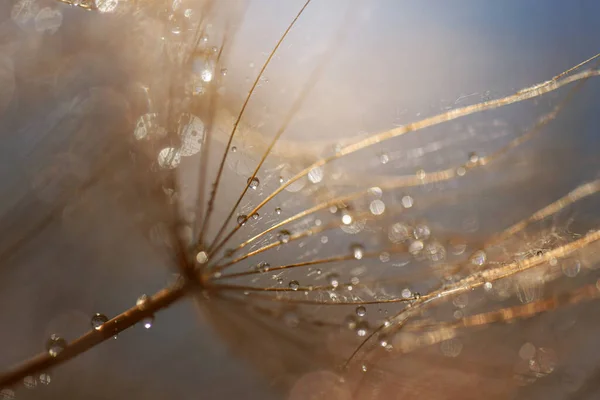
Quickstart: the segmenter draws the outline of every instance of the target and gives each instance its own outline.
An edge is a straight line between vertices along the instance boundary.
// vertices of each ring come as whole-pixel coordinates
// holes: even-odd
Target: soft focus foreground
[[[198,398],[383,399],[417,396],[427,399],[523,398],[588,399],[597,398],[596,303],[598,295],[598,118],[595,110],[598,94],[597,59],[561,75],[597,53],[596,3],[548,1],[542,10],[535,1],[430,3],[345,1],[279,2],[126,1],[66,2],[22,0],[1,4],[0,100],[2,153],[0,311],[3,370],[43,350],[58,359],[71,341],[90,329],[101,329],[109,317],[135,305],[139,295],[174,286],[173,272],[202,280],[202,290],[192,292],[192,301],[182,301],[63,365],[28,376],[1,392],[4,398],[106,397],[117,398]]]

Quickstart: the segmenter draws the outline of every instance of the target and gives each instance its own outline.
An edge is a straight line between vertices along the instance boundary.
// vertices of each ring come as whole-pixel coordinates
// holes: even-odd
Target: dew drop
[[[367,372],[368,370],[368,368],[366,364],[362,364],[361,367],[362,372]]]
[[[275,209],[275,213],[278,215],[280,215],[282,210],[280,209],[282,208],[278,207]]]
[[[248,184],[251,189],[255,190],[258,188],[259,184],[260,183],[258,178],[256,177],[252,178],[248,178]]]
[[[369,326],[367,322],[365,321],[361,321],[356,324],[356,332],[357,336],[361,337],[365,337],[368,333],[369,329]]]
[[[574,262],[569,262],[567,261],[563,262],[562,266],[561,268],[564,275],[568,277],[574,277],[578,275],[581,269],[581,263],[577,260],[572,261]]]
[[[261,273],[268,272],[268,271],[270,267],[270,264],[264,261],[260,261],[255,267],[256,271],[263,272]]]
[[[490,282],[485,282],[484,286],[484,290],[487,291],[488,291],[492,290],[493,286],[494,285]]]
[[[147,308],[149,301],[149,299],[147,295],[143,294],[136,300],[136,305],[139,309],[143,310]]]
[[[315,184],[320,182],[323,180],[324,174],[323,169],[320,167],[315,167],[310,170],[308,174],[308,178],[310,182],[315,183]]]
[[[470,154],[469,152],[469,157],[468,159],[470,164],[475,164],[479,162],[479,157],[475,152],[471,152]]]
[[[399,223],[395,223],[389,228],[388,233],[388,237],[392,243],[398,244],[408,239],[409,235],[409,231],[406,225]]]
[[[245,215],[242,214],[237,217],[237,224],[241,226],[243,226],[247,220],[248,219],[246,215]]]
[[[206,251],[200,251],[196,256],[196,261],[200,264],[206,264],[208,261],[208,255]]]
[[[487,257],[486,253],[484,251],[480,250],[472,254],[470,258],[470,262],[474,265],[478,266],[482,266],[486,263]]]
[[[180,151],[172,147],[167,147],[162,149],[159,153],[157,158],[159,166],[164,169],[174,169],[180,164],[181,160],[181,155]]]
[[[99,12],[104,13],[111,13],[115,11],[118,6],[119,2],[119,0],[94,0],[96,8]]]
[[[387,348],[389,344],[389,341],[387,337],[388,336],[382,335],[379,338],[379,345],[382,347]]]
[[[381,163],[382,164],[387,164],[389,161],[389,156],[386,154],[382,154],[382,156],[381,154],[379,158]]]
[[[444,341],[440,345],[440,349],[443,355],[447,357],[451,357],[453,358],[458,356],[461,352],[463,348],[463,345],[461,341],[455,338]]]
[[[228,72],[227,68],[222,68],[220,71],[220,72],[222,76],[226,76]]]
[[[526,342],[528,343],[523,344],[520,349],[518,354],[521,359],[526,360],[530,360],[534,358],[536,354],[536,348],[532,343]]]
[[[408,195],[406,195],[402,197],[401,202],[403,207],[406,208],[410,208],[412,207],[414,203],[414,199],[410,196]]]
[[[350,315],[346,317],[344,321],[344,324],[349,330],[354,331],[356,328],[358,322],[355,316],[354,315]]]
[[[370,203],[369,208],[372,214],[375,215],[380,215],[384,213],[385,209],[385,203],[381,200],[377,199],[375,200],[374,200]]]
[[[289,282],[289,288],[293,290],[293,291],[297,291],[299,288],[299,282],[295,280],[293,280]]]
[[[327,280],[330,286],[334,288],[334,289],[338,287],[340,283],[340,277],[338,274],[332,273],[327,276]]]
[[[52,379],[50,374],[48,373],[41,373],[39,377],[39,382],[44,385],[48,385],[51,383]]]
[[[281,230],[278,235],[278,239],[281,243],[285,244],[289,242],[290,240],[291,235],[289,231],[285,230]]]
[[[51,357],[57,357],[67,346],[66,340],[55,334],[52,334],[46,343],[46,349]]]
[[[364,317],[366,315],[367,311],[365,307],[363,306],[358,306],[355,311],[357,316],[362,317]]]
[[[423,180],[424,180],[426,176],[426,172],[422,169],[421,169],[416,172],[416,174],[417,178]]]
[[[387,252],[382,252],[379,256],[379,258],[382,263],[386,263],[390,261],[390,254]]]
[[[258,214],[260,213],[256,213],[252,214],[252,219],[254,220],[258,220],[260,215]]]
[[[145,329],[149,329],[153,326],[154,320],[154,316],[150,316],[145,318],[142,320],[142,325],[143,325]]]
[[[353,218],[352,217],[349,213],[345,212],[342,215],[342,223],[345,225],[349,225],[353,222]]]
[[[0,392],[0,399],[5,400],[12,400],[16,398],[15,396],[15,392],[13,390],[9,389],[2,389]]]
[[[420,240],[416,240],[412,242],[411,242],[408,249],[411,254],[416,255],[420,253],[423,250],[424,246],[423,242]]]
[[[461,166],[456,169],[456,174],[459,176],[464,176],[466,173],[466,169],[463,167]]]
[[[237,153],[237,147],[236,146],[232,146],[231,149],[231,151],[235,153],[236,151]]]
[[[33,376],[26,376],[23,381],[24,385],[27,389],[32,389],[36,387],[38,382],[37,383],[37,379]]]
[[[407,288],[406,288],[402,290],[401,294],[402,298],[407,299],[411,298],[412,296],[412,292]]]
[[[100,330],[104,324],[108,321],[108,319],[104,314],[96,313],[91,319],[91,324],[92,328],[96,330]]]
[[[358,260],[362,259],[364,254],[364,249],[362,245],[358,244],[355,244],[351,246],[351,250],[354,258]]]
[[[431,232],[429,227],[427,225],[423,224],[419,224],[414,228],[413,232],[414,238],[419,240],[426,239],[430,236]]]

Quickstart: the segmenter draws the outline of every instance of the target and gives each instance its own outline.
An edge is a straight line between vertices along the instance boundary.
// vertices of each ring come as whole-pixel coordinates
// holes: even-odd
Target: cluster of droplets
[[[23,387],[30,390],[38,387],[38,384],[46,386],[52,382],[52,376],[47,372],[43,372],[38,375],[29,375],[23,378]],[[12,400],[17,398],[16,394],[14,389],[9,388],[5,388],[0,391],[0,400]]]

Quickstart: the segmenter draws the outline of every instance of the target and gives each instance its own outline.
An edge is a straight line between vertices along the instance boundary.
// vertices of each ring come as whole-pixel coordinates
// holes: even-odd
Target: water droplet
[[[388,237],[392,243],[398,244],[404,241],[409,238],[409,231],[407,226],[401,223],[395,223],[389,228],[388,233]]]
[[[59,355],[67,346],[67,342],[62,338],[56,334],[52,334],[46,343],[46,349],[51,357],[55,357]]]
[[[479,157],[475,152],[471,152],[470,154],[469,152],[469,156],[468,158],[469,164],[475,164],[479,162]]]
[[[449,357],[457,357],[461,352],[463,348],[463,345],[461,341],[455,338],[444,341],[440,345],[440,349],[443,355]]]
[[[193,10],[188,8],[184,12],[184,16],[187,18],[191,18],[193,14]]]
[[[154,320],[154,316],[150,316],[145,318],[141,321],[145,329],[149,329],[153,326]]]
[[[196,261],[200,264],[206,264],[208,261],[208,255],[206,251],[200,251],[196,256]]]
[[[37,379],[33,376],[26,376],[23,380],[24,386],[28,389],[32,389],[36,387],[38,382],[37,383]]]
[[[378,199],[382,197],[383,193],[383,190],[379,187],[372,187],[368,189],[368,193],[372,196]]]
[[[369,330],[369,326],[367,322],[365,321],[361,321],[356,324],[356,332],[357,336],[361,337],[365,337],[368,334]]]
[[[247,220],[247,216],[242,214],[237,217],[237,224],[241,226],[243,226]]]
[[[382,252],[379,256],[380,261],[384,263],[386,263],[390,261],[390,254],[387,252]]]
[[[354,258],[358,260],[362,259],[364,254],[364,249],[362,245],[358,244],[355,244],[351,246],[351,250]]]
[[[581,263],[577,260],[572,261],[574,262],[564,261],[561,268],[563,273],[568,277],[574,277],[578,275],[581,269]]]
[[[299,282],[295,280],[293,280],[289,282],[289,288],[295,291],[299,289]]]
[[[236,151],[237,153],[237,147],[236,146],[232,146],[231,149],[231,151],[235,153]]]
[[[282,208],[278,207],[275,209],[275,213],[278,215],[280,215],[282,210],[280,209]]]
[[[426,176],[426,172],[422,169],[421,169],[416,172],[416,177],[419,179],[424,180]]]
[[[51,383],[52,379],[49,373],[41,373],[39,376],[39,381],[41,384],[48,385]]]
[[[119,3],[119,0],[95,0],[95,5],[97,10],[102,13],[111,13],[115,11]]]
[[[414,240],[416,241],[411,242],[408,249],[411,254],[416,255],[420,253],[423,250],[424,246],[423,242],[419,240]]]
[[[326,244],[328,241],[328,237],[326,236],[322,236],[320,240],[322,244]]]
[[[463,167],[461,166],[456,169],[456,174],[459,176],[464,176],[466,173],[466,169]]]
[[[108,319],[104,314],[96,313],[91,319],[91,324],[92,328],[96,330],[100,330],[104,324],[108,321]]]
[[[383,164],[387,164],[389,161],[390,160],[388,155],[386,154],[381,154],[379,158],[382,165]]]
[[[260,183],[258,178],[256,177],[252,178],[248,178],[248,184],[251,189],[255,190],[258,188],[259,184]]]
[[[358,285],[360,283],[360,279],[358,277],[354,276],[355,277],[352,277],[350,281],[351,281],[352,285]]]
[[[345,212],[342,215],[342,223],[346,225],[350,225],[352,223],[353,219],[351,215],[349,213]]]
[[[147,295],[143,294],[136,300],[136,305],[139,309],[143,310],[146,309],[149,303],[149,299]]]
[[[362,364],[361,366],[361,370],[364,372],[367,372],[368,368],[366,364]]]
[[[419,224],[414,228],[413,232],[414,238],[419,240],[426,239],[430,236],[431,232],[429,227],[427,225],[423,224]]]
[[[168,147],[162,149],[159,153],[157,158],[159,166],[164,169],[174,169],[180,164],[181,160],[181,153],[176,149],[172,147]]]
[[[320,182],[323,180],[324,174],[323,169],[320,167],[315,167],[310,170],[308,174],[308,178],[310,182],[315,183],[315,184]]]
[[[13,390],[9,389],[2,389],[0,392],[0,399],[5,400],[11,400],[15,399],[15,393]]]
[[[255,213],[253,214],[252,215],[252,219],[254,220],[258,220],[259,218],[259,213]]]
[[[493,286],[494,285],[490,282],[485,282],[484,286],[484,290],[487,291],[488,291],[492,290]]]
[[[367,311],[365,307],[363,306],[358,306],[355,311],[357,316],[362,317],[364,317],[366,315]]]
[[[536,354],[536,348],[532,343],[526,342],[528,343],[523,344],[520,349],[518,354],[521,359],[526,360],[530,360],[534,358]]]
[[[446,256],[446,249],[441,243],[434,241],[435,242],[428,243],[426,247],[425,247],[428,258],[432,261],[435,262],[443,261]]]
[[[268,271],[270,267],[270,264],[264,261],[260,261],[255,267],[255,270],[263,273]]]
[[[412,293],[410,289],[406,288],[402,290],[401,294],[402,298],[408,299],[412,297]]]
[[[291,237],[291,236],[290,232],[286,230],[281,230],[278,235],[278,239],[280,242],[285,244],[289,242]]]
[[[338,274],[332,273],[327,276],[327,280],[330,286],[334,288],[334,289],[338,287],[340,283],[340,278]]]
[[[403,207],[406,208],[410,208],[412,207],[414,203],[414,199],[410,196],[408,195],[406,195],[402,197],[401,202]]]
[[[379,338],[379,345],[382,347],[387,348],[389,344],[389,341],[386,335],[380,335]]]
[[[470,262],[474,265],[478,266],[482,266],[486,263],[487,257],[486,253],[481,250],[474,252],[470,259]]]
[[[461,308],[461,309],[466,307],[468,304],[469,298],[468,300],[468,295],[465,293],[464,293],[457,296],[453,299],[453,303],[456,307]]]
[[[349,330],[354,331],[356,328],[358,321],[354,315],[350,315],[346,317],[344,321],[344,324]]]
[[[372,214],[375,215],[380,215],[384,213],[385,209],[385,204],[382,200],[376,199],[371,202],[369,208]]]
[[[220,71],[220,72],[222,76],[226,76],[228,72],[227,68],[222,68]]]

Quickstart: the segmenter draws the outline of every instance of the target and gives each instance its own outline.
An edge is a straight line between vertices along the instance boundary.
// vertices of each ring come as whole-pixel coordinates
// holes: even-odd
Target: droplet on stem
[[[100,330],[104,324],[108,321],[108,319],[105,315],[100,313],[96,313],[91,319],[91,324],[92,328],[96,330]]]
[[[295,291],[297,291],[299,288],[299,282],[295,280],[293,280],[289,282],[289,288]]]
[[[259,179],[256,177],[252,178],[248,178],[248,184],[250,189],[256,190],[258,187],[260,183]]]
[[[56,357],[66,348],[67,344],[66,340],[55,334],[52,334],[48,340],[46,344],[46,348],[50,356]]]

